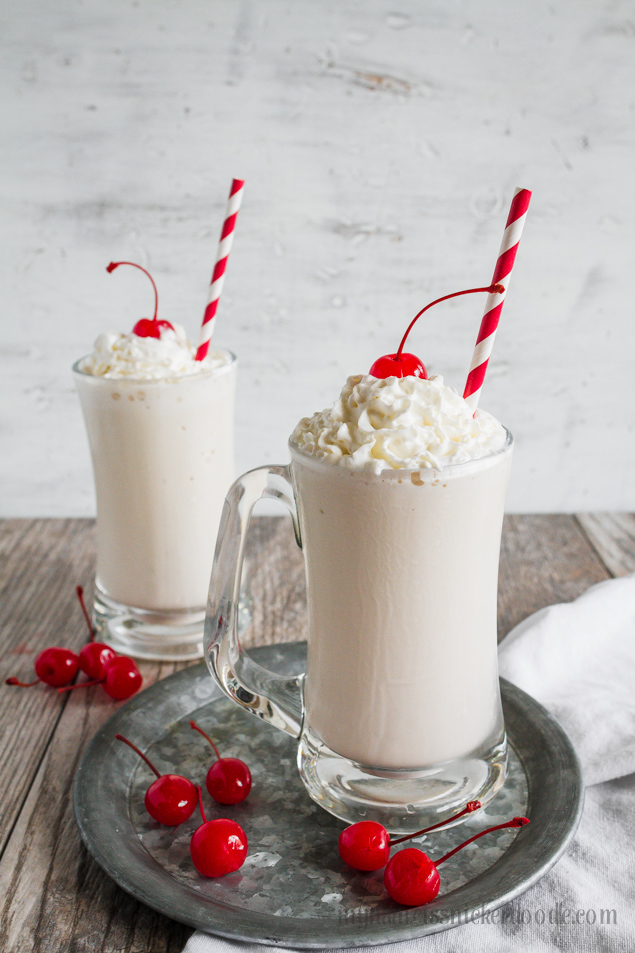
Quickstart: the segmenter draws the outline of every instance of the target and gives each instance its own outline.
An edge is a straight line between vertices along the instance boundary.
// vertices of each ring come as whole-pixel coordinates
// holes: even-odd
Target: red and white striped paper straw
[[[207,305],[205,310],[195,360],[202,361],[207,356],[209,345],[213,332],[219,299],[222,291],[227,263],[232,246],[237,216],[241,205],[244,188],[244,180],[233,179],[230,191],[225,218],[222,229],[216,260],[210,285]]]
[[[488,295],[463,395],[472,410],[476,410],[493,345],[500,317],[532,193],[528,190],[517,188],[512,201],[491,285],[497,284],[502,285],[506,291]]]

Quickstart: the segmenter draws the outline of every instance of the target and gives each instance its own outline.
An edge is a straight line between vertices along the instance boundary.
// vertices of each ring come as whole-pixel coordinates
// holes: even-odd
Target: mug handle
[[[238,609],[247,530],[254,505],[261,499],[275,499],[284,503],[291,514],[296,540],[301,549],[301,539],[292,483],[290,466],[264,466],[248,472],[235,481],[227,495],[220,524],[209,591],[204,640],[206,661],[213,676],[225,694],[243,708],[297,739],[301,733],[303,716],[302,687],[304,676],[286,677],[276,675],[254,662],[241,647],[238,632]]]

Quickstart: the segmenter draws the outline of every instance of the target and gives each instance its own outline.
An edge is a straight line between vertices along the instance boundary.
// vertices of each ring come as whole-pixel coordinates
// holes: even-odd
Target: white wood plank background
[[[87,447],[69,369],[102,329],[127,329],[150,308],[151,293],[136,273],[106,275],[108,260],[131,258],[151,268],[159,284],[162,316],[178,320],[197,333],[230,177],[240,175],[248,182],[218,321],[217,341],[239,353],[238,469],[286,459],[286,437],[299,417],[330,404],[348,373],[365,371],[376,356],[395,347],[408,319],[431,297],[489,281],[514,185],[534,189],[532,205],[482,402],[515,432],[518,449],[508,507],[514,511],[635,509],[634,276],[635,10],[621,0],[438,0],[265,0],[5,0],[0,6],[1,151],[0,213],[2,512],[11,515],[91,515],[94,507]],[[483,302],[468,298],[428,314],[412,338],[413,350],[458,389],[463,383]]]

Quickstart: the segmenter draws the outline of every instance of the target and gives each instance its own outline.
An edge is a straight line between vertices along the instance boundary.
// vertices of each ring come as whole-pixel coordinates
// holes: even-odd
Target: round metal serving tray
[[[454,828],[416,840],[434,859],[485,827],[524,813],[532,820],[527,827],[493,833],[457,854],[441,867],[441,890],[435,902],[419,908],[403,908],[387,898],[381,873],[355,873],[340,860],[336,844],[343,824],[314,804],[305,791],[296,770],[296,741],[233,706],[220,692],[202,663],[160,681],[130,700],[95,734],[80,763],[74,786],[75,813],[84,842],[96,861],[123,889],[155,910],[209,933],[266,944],[303,948],[368,946],[422,936],[474,920],[522,894],[555,864],[576,831],[583,805],[583,786],[577,757],[564,731],[542,706],[513,685],[501,679],[504,712],[510,747],[510,772],[503,788],[488,807]],[[213,756],[208,744],[188,726],[192,717],[213,735],[222,754],[243,758],[250,766],[255,784],[244,804],[221,808],[204,795],[208,817],[231,816],[243,826],[249,840],[249,855],[241,870],[220,879],[207,879],[197,874],[190,860],[189,841],[200,820],[198,811],[180,827],[166,829],[146,814],[142,798],[154,775],[129,748],[114,739],[117,731],[129,737],[166,773],[181,773],[202,785]],[[282,674],[299,674],[305,667],[306,644],[294,643],[258,648],[251,653],[260,664]]]

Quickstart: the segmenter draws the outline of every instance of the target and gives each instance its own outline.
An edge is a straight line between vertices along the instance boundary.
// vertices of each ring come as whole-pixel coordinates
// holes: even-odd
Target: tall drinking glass
[[[80,370],[81,360],[72,367],[91,448],[97,503],[97,559],[94,616],[100,638],[122,652],[142,658],[184,660],[202,655],[203,622],[214,548],[224,497],[234,477],[233,426],[236,358],[226,350],[223,364],[193,374],[154,380],[94,376]]]
[[[502,519],[512,453],[512,436],[507,432],[505,447],[482,458],[436,470],[386,470],[378,474],[345,468],[306,454],[290,443],[291,466],[263,467],[246,474],[233,484],[226,500],[214,562],[206,619],[205,650],[208,667],[223,690],[244,708],[299,739],[298,768],[308,793],[326,809],[344,820],[377,819],[393,832],[411,832],[436,822],[477,799],[486,804],[504,783],[507,753],[497,668],[497,580]],[[306,566],[309,626],[307,671],[299,678],[282,679],[256,665],[241,648],[237,635],[237,604],[246,533],[253,504],[263,497],[280,499],[290,510]]]

